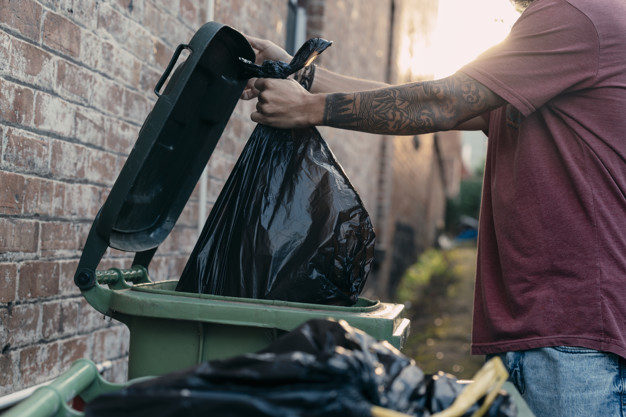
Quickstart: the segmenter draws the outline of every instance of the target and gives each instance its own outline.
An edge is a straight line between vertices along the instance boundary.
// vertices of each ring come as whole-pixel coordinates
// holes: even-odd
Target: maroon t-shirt
[[[612,352],[626,358],[626,0],[536,0],[521,16],[504,42],[486,52],[461,70],[506,100],[509,104],[489,114],[488,147],[480,222],[472,352],[482,354],[561,345],[578,346]]]

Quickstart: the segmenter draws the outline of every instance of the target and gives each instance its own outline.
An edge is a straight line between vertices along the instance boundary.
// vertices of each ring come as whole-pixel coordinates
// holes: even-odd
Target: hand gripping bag
[[[204,228],[176,287],[177,291],[240,297],[350,306],[355,303],[366,281],[373,259],[375,235],[369,215],[356,191],[316,128],[292,130],[279,129],[259,124],[252,133],[206,221]],[[261,66],[246,62],[250,77],[285,78],[307,64],[331,43],[322,39],[310,39],[296,54],[290,63],[267,61]]]

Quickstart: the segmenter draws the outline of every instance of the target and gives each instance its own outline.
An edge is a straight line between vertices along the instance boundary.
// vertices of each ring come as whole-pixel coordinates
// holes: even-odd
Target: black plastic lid
[[[245,86],[247,78],[239,57],[254,61],[256,55],[243,35],[229,27],[215,22],[209,22],[201,27],[187,45],[179,45],[169,65],[155,89],[159,98],[141,128],[138,138],[107,199],[95,220],[84,248],[79,268],[95,269],[108,246],[123,251],[140,252],[153,251],[170,233],[192,192],[218,141]],[[162,94],[160,90],[183,50],[191,52],[186,60],[175,70]]]

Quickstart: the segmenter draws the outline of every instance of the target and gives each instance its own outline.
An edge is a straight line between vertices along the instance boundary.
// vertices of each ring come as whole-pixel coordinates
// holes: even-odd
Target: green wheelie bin
[[[247,81],[240,60],[254,61],[254,53],[244,36],[232,28],[211,21],[199,29],[188,44],[180,45],[155,88],[158,99],[142,127],[135,145],[90,230],[74,279],[86,300],[98,311],[124,323],[130,329],[129,378],[163,374],[207,360],[232,356],[261,349],[277,337],[311,318],[328,317],[341,319],[381,340],[386,340],[400,348],[409,331],[409,320],[402,318],[403,306],[361,298],[353,307],[344,307],[194,294],[174,291],[177,281],[151,282],[148,272],[150,262],[156,250],[174,227],[225,127]],[[126,269],[98,270],[98,265],[108,248],[134,253],[133,263]],[[189,51],[188,57],[173,70],[183,50]]]

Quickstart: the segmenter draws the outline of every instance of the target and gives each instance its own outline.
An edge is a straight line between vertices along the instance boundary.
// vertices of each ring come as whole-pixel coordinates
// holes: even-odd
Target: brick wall
[[[138,130],[156,100],[152,90],[177,44],[186,42],[207,16],[208,1],[117,0],[113,1],[79,0],[2,0],[0,7],[0,395],[49,380],[68,368],[75,359],[86,357],[98,362],[113,360],[113,367],[105,376],[112,380],[125,380],[128,337],[125,327],[98,314],[79,294],[72,280],[82,247],[94,217],[104,200],[137,136]],[[155,278],[162,279],[178,272],[195,240],[197,198],[186,210],[178,227],[155,259],[151,272]],[[101,267],[128,266],[129,256],[111,251]]]
[[[213,10],[215,20],[254,35],[268,38],[283,46],[286,34],[287,0],[1,0],[0,5],[0,396],[56,377],[78,358],[85,357],[98,363],[109,359],[114,365],[104,376],[111,381],[125,381],[129,331],[122,325],[95,312],[73,284],[73,275],[92,221],[107,195],[137,137],[141,124],[156,101],[152,90],[178,44],[187,42]],[[343,1],[307,0],[308,36],[322,36],[336,42],[322,57],[320,64],[342,73],[384,81],[398,79],[387,67],[388,59],[397,55],[390,34],[396,38],[398,29],[393,27],[392,5],[399,0],[349,0]],[[393,246],[393,201],[416,184],[393,182],[394,166],[413,167],[418,160],[430,168],[433,154],[424,147],[421,154],[394,164],[399,149],[393,138],[324,129],[322,133],[365,201],[379,236],[378,245],[387,250]],[[239,102],[207,167],[207,209],[215,200],[254,126],[248,118],[256,103]],[[159,249],[150,266],[150,275],[155,281],[179,276],[198,234],[199,193],[197,188],[173,231]],[[110,249],[99,268],[130,266],[131,256]],[[376,274],[369,281],[388,280],[389,266],[384,275]],[[428,201],[430,193],[419,191],[421,199],[410,204]],[[424,222],[413,212],[411,222]],[[398,142],[410,146],[411,138]]]

